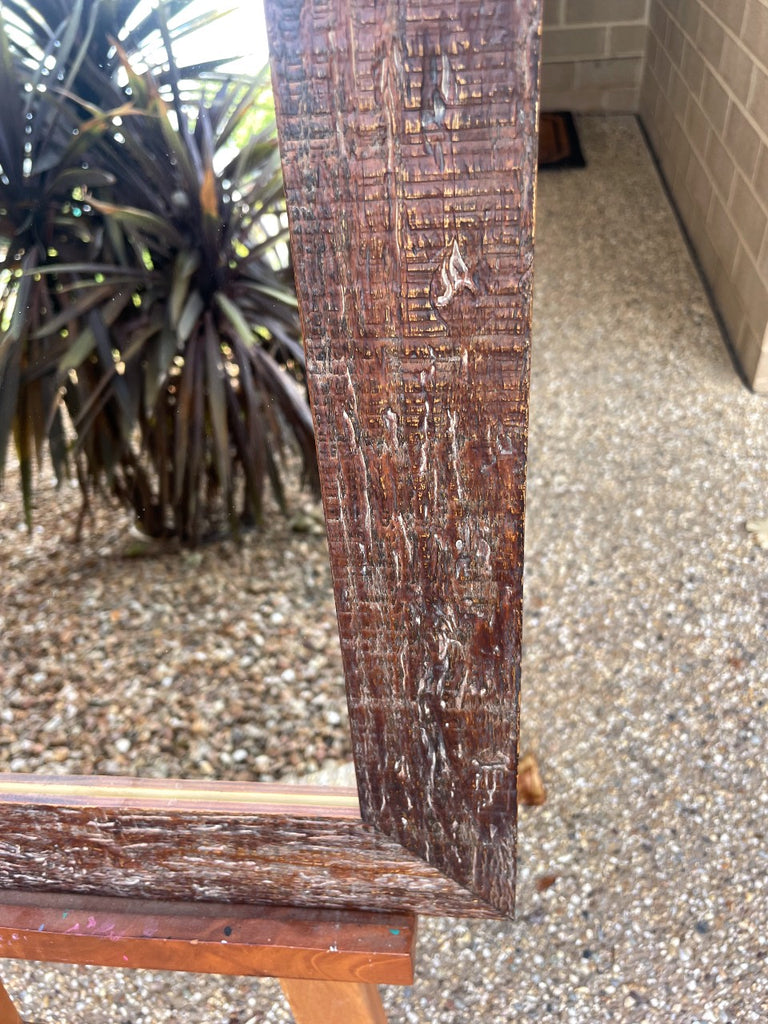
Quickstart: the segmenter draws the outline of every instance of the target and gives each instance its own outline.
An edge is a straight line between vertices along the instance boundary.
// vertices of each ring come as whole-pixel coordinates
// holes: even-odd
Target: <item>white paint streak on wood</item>
[[[468,267],[459,248],[458,239],[454,237],[443,256],[440,271],[440,278],[443,289],[442,293],[437,296],[436,301],[437,306],[442,308],[448,305],[458,293],[465,289],[469,290],[473,294],[477,294],[477,288],[469,273]]]

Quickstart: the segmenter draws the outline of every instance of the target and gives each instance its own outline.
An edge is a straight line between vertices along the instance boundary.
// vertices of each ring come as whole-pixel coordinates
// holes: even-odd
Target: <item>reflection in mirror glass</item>
[[[39,4],[31,0],[2,15],[10,47],[4,73],[21,100],[3,107],[0,236],[5,262],[0,279],[0,443],[5,462],[0,502],[0,765],[2,771],[263,780],[298,777],[350,758],[346,709],[322,511],[314,481],[313,449],[269,91],[265,32],[260,5],[245,3],[223,16],[201,0],[172,5],[103,3],[104,22],[61,23],[57,33],[37,18]]]

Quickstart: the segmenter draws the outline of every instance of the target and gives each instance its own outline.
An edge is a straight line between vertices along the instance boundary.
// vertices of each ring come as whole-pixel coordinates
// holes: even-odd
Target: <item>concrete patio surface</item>
[[[421,945],[422,970],[413,994],[391,996],[392,1021],[695,1024],[702,1022],[753,1024],[768,1018],[768,556],[745,530],[745,521],[768,514],[768,403],[748,392],[738,379],[635,119],[578,119],[588,169],[541,175],[538,210],[529,475],[521,748],[537,751],[549,797],[545,806],[520,812],[518,919],[509,924],[424,923]]]
[[[755,1024],[768,1020],[768,556],[745,528],[746,520],[768,516],[768,402],[748,392],[737,376],[637,123],[632,117],[577,119],[588,168],[542,174],[538,206],[521,749],[536,752],[548,794],[545,806],[520,811],[518,909],[515,921],[486,923],[421,919],[416,985],[384,993],[390,1024],[508,1024],[515,1022],[572,1022],[576,1024]],[[0,975],[22,1011],[36,1021],[135,1024],[276,1024],[290,1020],[275,983],[10,963],[0,963]]]

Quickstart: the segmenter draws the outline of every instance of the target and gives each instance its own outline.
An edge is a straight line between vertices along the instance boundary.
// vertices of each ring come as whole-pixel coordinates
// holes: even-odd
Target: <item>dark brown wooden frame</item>
[[[205,900],[484,916],[511,914],[514,896],[517,736],[540,0],[267,0],[277,108],[359,792],[219,783],[0,775],[0,888],[173,900]]]

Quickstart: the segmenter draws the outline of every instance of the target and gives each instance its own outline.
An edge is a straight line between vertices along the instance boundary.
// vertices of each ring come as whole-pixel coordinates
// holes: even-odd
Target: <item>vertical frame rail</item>
[[[514,904],[516,785],[539,35],[539,0],[383,0],[267,0],[279,128],[357,774],[363,820],[506,914]]]

